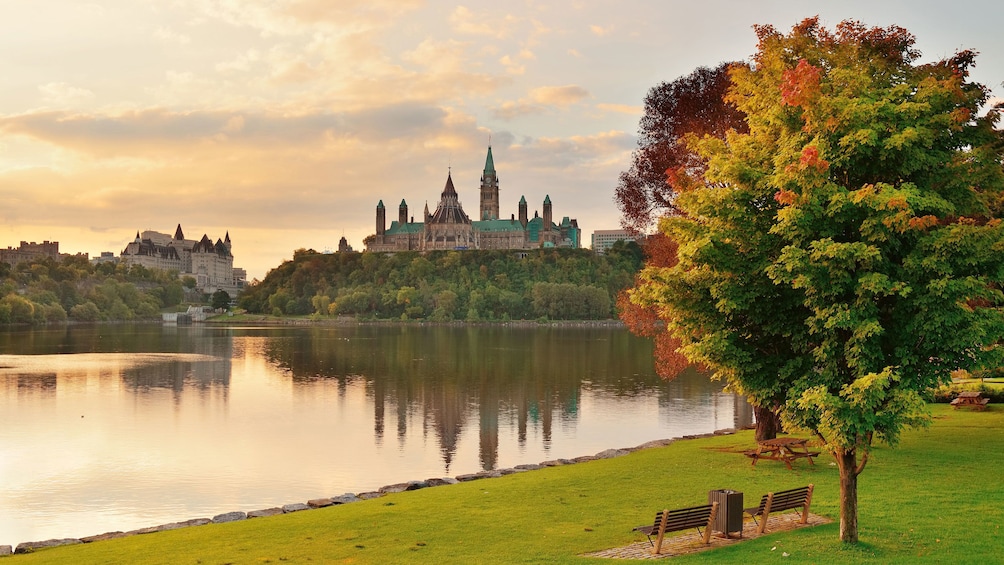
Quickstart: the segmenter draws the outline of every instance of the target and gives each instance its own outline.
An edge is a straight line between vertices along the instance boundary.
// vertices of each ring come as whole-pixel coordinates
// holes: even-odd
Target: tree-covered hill
[[[238,305],[249,312],[278,315],[353,315],[361,318],[490,321],[526,319],[607,319],[612,317],[616,293],[631,285],[642,260],[641,251],[635,243],[619,243],[604,256],[585,249],[498,250],[377,253],[351,253],[321,254],[311,250],[297,250],[293,259],[270,271],[263,281],[252,283],[238,299]]]
[[[153,319],[159,318],[162,309],[180,304],[186,297],[186,281],[179,280],[177,273],[145,268],[139,265],[132,266],[110,263],[92,265],[84,257],[68,256],[58,261],[46,258],[20,263],[13,267],[0,261],[0,324],[38,324],[63,322],[69,320],[86,322],[116,320]],[[195,282],[192,278],[187,286],[192,287]]]

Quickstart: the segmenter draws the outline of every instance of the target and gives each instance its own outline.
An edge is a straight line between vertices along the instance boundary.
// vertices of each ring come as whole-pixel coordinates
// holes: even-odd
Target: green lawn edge
[[[671,558],[674,564],[709,563],[948,563],[985,562],[986,557],[999,554],[1000,527],[1004,520],[1004,482],[999,481],[999,454],[1004,451],[1004,410],[994,404],[981,413],[930,405],[934,419],[931,428],[907,431],[897,449],[877,445],[859,482],[860,544],[846,547],[838,539],[838,487],[836,467],[824,453],[813,467],[800,460],[791,471],[779,462],[761,461],[755,468],[740,452],[754,445],[752,431],[677,442],[665,447],[640,450],[625,456],[395,494],[361,502],[246,521],[209,525],[50,549],[2,558],[0,563],[21,564],[50,563],[209,564],[232,563],[430,563],[443,564],[512,563],[610,563],[605,559],[582,557],[583,553],[627,545],[645,538],[630,529],[650,521],[655,510],[706,503],[708,490],[728,488],[744,492],[746,505],[754,505],[762,493],[815,483],[812,512],[834,519],[831,524],[775,534],[692,555]]]

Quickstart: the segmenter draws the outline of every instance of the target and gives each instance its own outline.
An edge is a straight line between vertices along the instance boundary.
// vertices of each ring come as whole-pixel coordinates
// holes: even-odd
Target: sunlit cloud
[[[597,108],[604,111],[609,112],[640,116],[644,113],[644,107],[639,105],[617,104],[601,103],[596,105]]]
[[[589,28],[591,33],[602,38],[612,32],[610,27],[605,27],[597,25],[591,25]]]
[[[532,115],[542,114],[557,109],[562,109],[575,104],[590,96],[588,90],[576,85],[568,85],[564,86],[552,86],[538,87],[531,90],[527,97],[514,101],[507,101],[500,104],[493,109],[494,115],[499,118],[509,120]]]
[[[42,98],[42,102],[47,106],[60,108],[75,107],[88,103],[94,98],[94,93],[88,89],[72,86],[62,82],[52,82],[38,86],[38,90]]]
[[[154,33],[154,37],[161,40],[169,43],[173,43],[181,45],[186,45],[192,42],[189,36],[174,31],[165,27],[161,27]]]

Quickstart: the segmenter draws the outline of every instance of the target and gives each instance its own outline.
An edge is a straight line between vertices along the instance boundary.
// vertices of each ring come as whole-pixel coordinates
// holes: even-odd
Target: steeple
[[[229,231],[227,231],[224,240],[224,244],[228,250],[232,250],[232,244],[229,235]]]
[[[480,212],[479,216],[481,220],[485,220],[498,219],[500,214],[499,193],[499,183],[494,164],[491,146],[489,144],[485,166],[481,179],[480,196]]]
[[[179,223],[176,229],[176,230],[174,237],[175,241],[180,241],[184,240],[184,236],[180,223]]]
[[[528,222],[528,208],[525,196],[521,196],[518,207],[519,211],[519,220],[523,227],[525,228]]]

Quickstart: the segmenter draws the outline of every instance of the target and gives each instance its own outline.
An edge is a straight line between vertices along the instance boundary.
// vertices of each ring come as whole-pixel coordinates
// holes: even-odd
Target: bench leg
[[[667,523],[669,513],[669,509],[665,509],[663,512],[656,541],[652,550],[652,555],[659,555],[661,551],[661,545],[664,539]]]
[[[717,512],[719,504],[717,501],[712,503],[712,507],[708,521],[704,532],[703,539],[704,544],[709,544],[713,524],[716,517]]]
[[[758,534],[763,534],[765,533],[773,498],[773,493],[769,493],[768,498],[761,517],[762,522],[760,522],[758,530]]]
[[[811,502],[812,495],[814,487],[814,484],[809,484],[803,509],[800,523],[804,524],[807,523],[807,519],[809,514]]]

